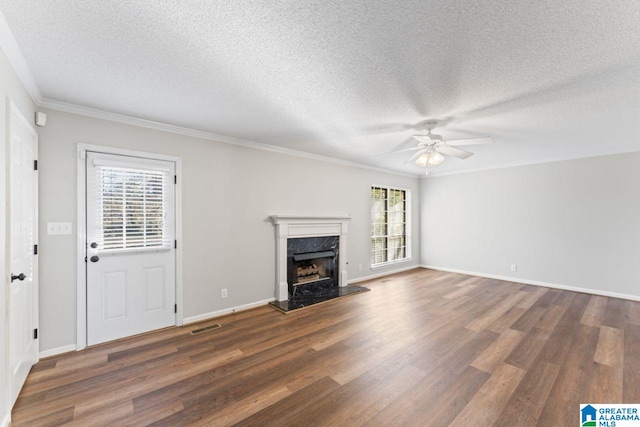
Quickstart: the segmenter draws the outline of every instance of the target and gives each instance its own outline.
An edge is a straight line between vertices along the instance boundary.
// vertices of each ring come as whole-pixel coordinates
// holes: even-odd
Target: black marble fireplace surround
[[[287,267],[288,301],[275,301],[270,304],[279,309],[286,312],[350,294],[369,290],[359,286],[339,286],[339,236],[321,236],[323,237],[287,238]]]
[[[287,239],[287,277],[289,298],[308,294],[312,294],[321,289],[338,287],[339,253],[339,236],[294,238]],[[299,270],[314,272],[316,274],[308,274],[309,280],[304,282],[305,277],[298,277]]]

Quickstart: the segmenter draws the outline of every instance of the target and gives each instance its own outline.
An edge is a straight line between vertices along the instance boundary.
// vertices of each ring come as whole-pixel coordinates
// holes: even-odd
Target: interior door
[[[10,354],[10,401],[13,405],[33,364],[37,363],[39,350],[37,338],[38,318],[38,287],[37,264],[34,245],[37,241],[37,173],[34,166],[37,155],[37,133],[15,107],[11,105],[9,127],[10,211],[10,267],[11,275],[9,304]]]
[[[108,154],[88,152],[86,160],[87,287],[87,344],[91,345],[175,325],[175,187],[174,182],[175,164],[171,162]]]

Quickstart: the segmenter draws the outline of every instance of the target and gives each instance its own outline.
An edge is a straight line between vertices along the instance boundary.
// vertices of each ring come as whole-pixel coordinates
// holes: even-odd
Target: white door
[[[11,104],[9,155],[10,161],[10,266],[11,274],[9,311],[10,333],[10,357],[11,405],[13,405],[33,364],[38,361],[38,343],[37,339],[38,317],[38,289],[37,264],[34,245],[37,241],[37,173],[34,166],[37,155],[37,134],[13,104]]]
[[[175,187],[174,182],[175,164],[171,162],[116,155],[88,152],[86,158],[87,282],[87,344],[91,345],[175,325]]]

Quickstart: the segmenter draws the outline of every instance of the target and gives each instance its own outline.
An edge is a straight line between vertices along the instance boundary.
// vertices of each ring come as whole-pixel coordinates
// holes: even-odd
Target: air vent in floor
[[[222,326],[219,324],[214,324],[212,325],[211,325],[196,329],[191,331],[191,335],[195,335],[220,328]]]

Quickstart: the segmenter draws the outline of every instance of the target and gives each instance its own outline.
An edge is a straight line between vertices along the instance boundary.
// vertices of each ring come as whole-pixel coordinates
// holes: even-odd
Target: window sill
[[[410,258],[403,258],[405,259],[396,260],[377,264],[371,265],[370,268],[371,270],[375,270],[386,267],[411,261],[414,259]]]

